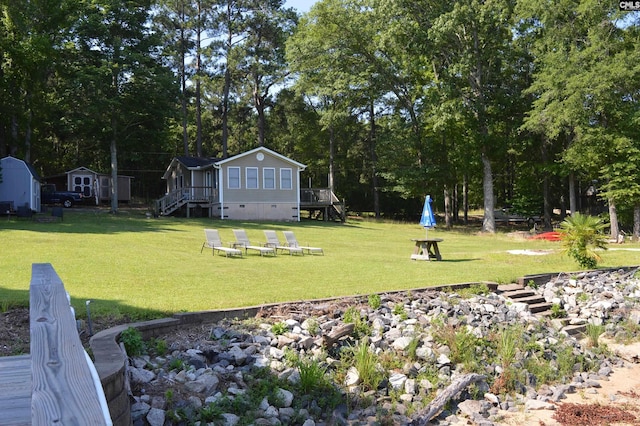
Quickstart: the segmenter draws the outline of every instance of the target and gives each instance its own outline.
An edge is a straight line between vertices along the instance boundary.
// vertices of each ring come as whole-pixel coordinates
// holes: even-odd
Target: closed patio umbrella
[[[432,201],[430,195],[426,195],[425,201],[420,222],[420,225],[424,227],[427,233],[428,238],[428,229],[436,227],[436,221],[432,209],[431,205]]]

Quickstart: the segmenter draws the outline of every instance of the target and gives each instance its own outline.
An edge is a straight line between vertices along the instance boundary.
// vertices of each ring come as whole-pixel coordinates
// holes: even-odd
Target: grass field
[[[412,238],[423,238],[426,231],[417,224],[351,220],[343,224],[304,220],[299,223],[263,223],[177,218],[147,219],[141,212],[125,212],[115,216],[105,213],[65,212],[64,222],[44,223],[2,218],[0,229],[3,250],[0,259],[0,310],[27,305],[32,263],[51,263],[64,283],[79,317],[84,317],[86,300],[91,300],[92,315],[127,314],[137,318],[148,318],[180,312],[247,306],[265,303],[352,295],[417,288],[443,284],[484,281],[509,282],[522,275],[547,272],[576,271],[579,267],[562,253],[560,243],[516,238],[505,233],[479,235],[477,229],[429,230],[429,237],[442,238],[440,245],[443,262],[410,261],[413,248]],[[206,227],[218,229],[225,244],[233,240],[232,228],[244,228],[255,245],[264,242],[263,229],[275,229],[282,240],[281,230],[293,230],[301,244],[323,247],[325,256],[291,256],[283,254],[271,259],[251,253],[241,259],[212,256],[210,249],[200,253]],[[638,265],[638,250],[609,250],[602,253],[601,267]],[[541,256],[512,255],[507,250],[555,249],[552,254]],[[615,248],[640,249],[640,245],[628,243]]]

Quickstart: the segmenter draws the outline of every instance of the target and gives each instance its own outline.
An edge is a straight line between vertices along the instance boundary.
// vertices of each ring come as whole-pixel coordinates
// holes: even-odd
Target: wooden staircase
[[[516,302],[525,303],[529,306],[529,310],[533,313],[544,316],[550,315],[551,311],[550,311],[552,304],[545,301],[544,297],[536,294],[533,290],[526,288],[523,285],[517,284],[498,285],[498,293]]]
[[[497,289],[497,293],[515,302],[524,303],[528,305],[530,312],[542,317],[551,317],[551,310],[552,304],[547,302],[544,298],[531,289],[520,284],[508,284],[504,285],[499,285]],[[570,324],[568,319],[564,318],[551,319],[555,324],[557,328],[562,330],[572,336],[586,331],[586,324]]]

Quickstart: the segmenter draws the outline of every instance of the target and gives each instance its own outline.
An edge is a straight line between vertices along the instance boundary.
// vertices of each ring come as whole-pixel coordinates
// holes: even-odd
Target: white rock
[[[358,370],[354,367],[350,367],[347,372],[345,377],[344,384],[348,387],[356,385],[360,382],[360,378]]]
[[[405,374],[399,373],[392,373],[389,378],[389,382],[392,387],[397,390],[399,389],[403,389],[404,385],[407,380],[407,376]]]
[[[224,413],[223,415],[222,413],[223,421],[223,426],[234,426],[238,424],[240,420],[239,416],[236,415],[232,413]]]
[[[148,383],[153,380],[156,376],[154,372],[149,370],[138,368],[133,367],[129,370],[131,377],[131,381],[135,383],[144,384]]]
[[[151,408],[148,413],[146,417],[146,419],[150,426],[163,426],[165,421],[165,411],[160,409],[155,408]]]
[[[538,400],[528,399],[525,403],[525,411],[538,410],[555,410],[555,405],[551,403],[543,401]]]
[[[451,362],[450,358],[446,355],[444,354],[440,354],[437,359],[437,363],[440,365],[446,365],[451,363]]]
[[[288,390],[280,388],[276,391],[276,397],[278,398],[278,402],[280,402],[281,407],[290,407],[293,402],[293,393],[289,392]]]
[[[412,337],[408,336],[404,336],[396,339],[392,342],[391,346],[395,349],[399,351],[403,351],[404,350],[410,345],[413,339]]]

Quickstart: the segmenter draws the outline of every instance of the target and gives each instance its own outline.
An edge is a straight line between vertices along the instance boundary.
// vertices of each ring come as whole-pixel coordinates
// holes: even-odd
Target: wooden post
[[[51,264],[33,264],[30,288],[30,328],[31,340],[30,344],[32,381],[32,424],[37,425],[110,425],[110,419],[106,419],[100,400],[105,396],[98,393],[76,327],[76,323],[63,284]]]

